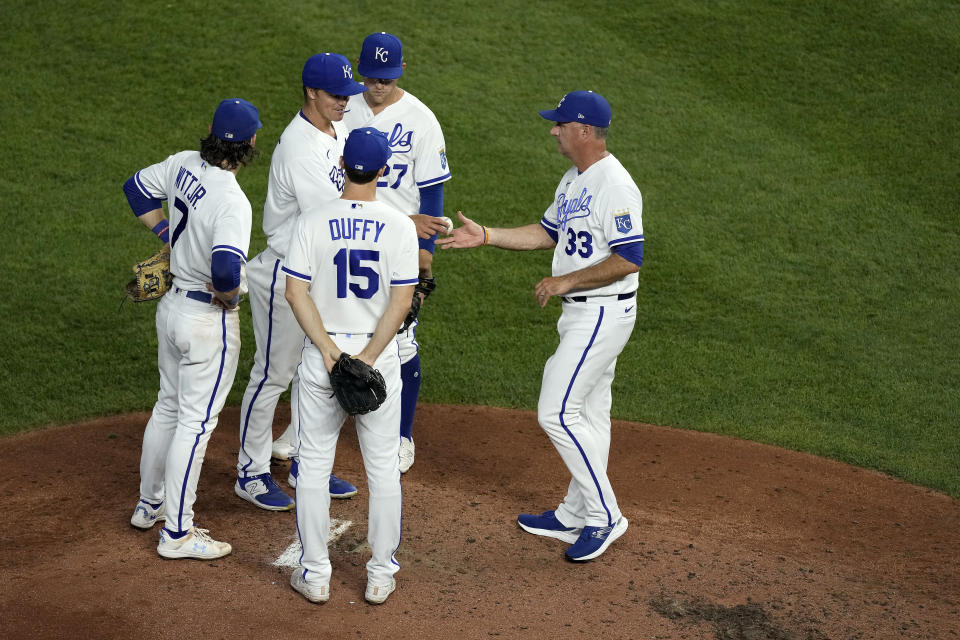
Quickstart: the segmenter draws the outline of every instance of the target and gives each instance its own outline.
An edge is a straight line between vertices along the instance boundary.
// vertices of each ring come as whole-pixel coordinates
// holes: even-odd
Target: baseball
[[[445,223],[446,227],[445,234],[449,234],[453,232],[454,225],[453,221],[448,217],[444,216],[439,219]]]

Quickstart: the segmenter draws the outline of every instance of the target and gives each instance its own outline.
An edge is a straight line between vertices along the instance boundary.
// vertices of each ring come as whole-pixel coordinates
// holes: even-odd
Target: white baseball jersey
[[[264,208],[263,228],[267,236],[268,248],[252,259],[247,271],[250,307],[257,347],[249,380],[241,405],[240,451],[238,457],[238,472],[247,477],[269,472],[274,411],[280,396],[292,382],[291,401],[296,402],[299,384],[295,376],[303,344],[303,333],[284,296],[286,278],[280,273],[280,266],[302,208],[312,203],[330,201],[339,198],[344,182],[344,176],[339,164],[348,131],[342,122],[333,122],[336,138],[320,131],[299,112],[292,120],[282,134],[272,156],[267,195]]]
[[[206,291],[206,284],[211,283],[211,256],[214,250],[224,250],[237,254],[244,263],[248,252],[252,221],[252,210],[249,201],[241,189],[233,173],[210,165],[202,159],[198,151],[184,151],[170,156],[164,161],[140,170],[135,177],[136,184],[145,196],[168,201],[168,213],[170,224],[171,270],[174,286],[189,291]]]
[[[305,208],[295,228],[282,269],[288,275],[310,283],[310,296],[320,313],[326,330],[332,333],[373,333],[389,303],[391,286],[413,285],[418,282],[418,246],[415,226],[408,216],[381,202],[366,202],[343,199]]]
[[[362,94],[353,95],[350,99],[342,121],[349,130],[366,126],[373,127],[383,132],[389,140],[392,155],[388,162],[388,171],[378,182],[377,198],[407,214],[419,214],[420,204],[419,189],[449,180],[451,176],[445,151],[444,137],[438,120],[427,106],[409,92],[405,92],[399,100],[374,115]]]
[[[138,172],[134,178],[139,189],[148,197],[167,200],[170,225],[171,267],[176,288],[166,294],[158,304],[156,317],[160,390],[144,435],[140,467],[140,499],[150,503],[165,502],[167,531],[187,531],[194,525],[194,504],[205,451],[233,383],[240,350],[239,311],[225,310],[191,294],[209,295],[205,286],[211,282],[211,258],[214,251],[227,250],[246,260],[252,223],[252,210],[233,173],[207,164],[197,151],[183,151]]]
[[[310,203],[327,201],[338,198],[343,189],[344,179],[343,171],[339,165],[348,131],[343,122],[332,122],[337,137],[332,137],[316,128],[301,112],[296,115],[284,131],[274,151],[271,161],[267,196],[264,207],[263,226],[268,245],[275,253],[282,257],[288,246],[297,215]]]
[[[562,299],[562,313],[557,328],[561,343],[545,365],[538,407],[538,419],[570,471],[572,477],[564,500],[555,510],[555,517],[566,527],[626,528],[607,471],[610,450],[612,387],[617,359],[630,337],[636,321],[637,273],[631,273],[608,285],[588,290],[579,290]],[[554,201],[541,218],[541,225],[557,239],[552,269],[554,277],[589,267],[608,258],[615,247],[643,241],[641,192],[614,155],[608,155],[581,172],[573,166],[564,175],[556,191]]]
[[[565,173],[556,190],[553,204],[548,207],[541,220],[541,225],[557,239],[552,268],[552,276],[559,276],[594,265],[608,258],[617,245],[643,241],[641,193],[628,172],[613,155],[609,154],[582,173],[574,166]],[[638,275],[634,273],[605,287],[573,292],[577,295],[595,296],[630,293],[638,288]]]

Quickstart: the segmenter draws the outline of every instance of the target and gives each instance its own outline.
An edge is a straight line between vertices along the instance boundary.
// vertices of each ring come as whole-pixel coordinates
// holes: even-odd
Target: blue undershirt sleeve
[[[145,196],[136,185],[135,176],[131,176],[123,185],[123,190],[130,206],[136,216],[139,217],[150,211],[161,208],[163,204],[161,200]]]
[[[615,246],[612,250],[619,256],[637,265],[638,267],[642,265],[643,257],[643,241],[639,242],[633,242]]]
[[[421,206],[419,213],[436,217],[442,216],[443,208],[443,182],[424,187],[419,189]],[[436,236],[435,235],[428,239],[418,239],[420,249],[434,253]]]
[[[216,251],[212,254],[211,263],[211,277],[214,288],[219,292],[224,292],[231,291],[240,285],[241,277],[241,260],[239,256],[232,252],[228,251]]]

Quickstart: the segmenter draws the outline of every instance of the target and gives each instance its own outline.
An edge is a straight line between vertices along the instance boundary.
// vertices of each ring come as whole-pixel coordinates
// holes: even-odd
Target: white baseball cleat
[[[291,443],[282,436],[273,441],[272,446],[272,458],[279,460],[286,460],[291,458],[295,455],[296,451],[292,443]]]
[[[151,504],[142,499],[138,503],[131,518],[131,525],[137,528],[145,530],[152,528],[158,520],[165,520],[165,507],[162,501],[156,505]]]
[[[401,437],[401,440],[399,452],[399,469],[401,473],[405,473],[410,469],[414,462],[415,454],[415,446],[413,440],[409,438]]]
[[[395,591],[396,587],[396,583],[395,579],[391,578],[389,583],[385,584],[377,585],[368,582],[365,593],[365,597],[366,601],[372,604],[381,604],[385,602],[391,593]]]
[[[160,541],[157,548],[158,554],[163,557],[172,559],[183,558],[188,558],[206,560],[219,558],[227,555],[232,552],[232,547],[229,543],[213,540],[208,534],[208,530],[195,527],[191,527],[186,535],[178,539],[172,538],[166,528],[160,528]]]
[[[315,603],[323,603],[328,601],[330,593],[329,588],[329,584],[315,586],[308,584],[303,575],[303,569],[299,568],[291,574],[290,582],[291,587],[302,595],[308,600]]]

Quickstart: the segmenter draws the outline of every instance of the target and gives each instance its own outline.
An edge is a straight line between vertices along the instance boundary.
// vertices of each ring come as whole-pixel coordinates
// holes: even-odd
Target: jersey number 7
[[[176,225],[171,237],[170,245],[173,247],[184,230],[188,221],[188,217],[189,211],[186,204],[179,198],[175,196],[174,203],[174,207],[183,215]]]
[[[369,299],[378,292],[380,284],[380,275],[371,267],[361,263],[366,262],[379,262],[379,251],[373,250],[350,250],[343,248],[334,255],[333,261],[337,269],[337,298],[346,298],[348,290],[360,299]],[[355,281],[347,282],[349,276],[359,279],[365,279],[366,287]]]

